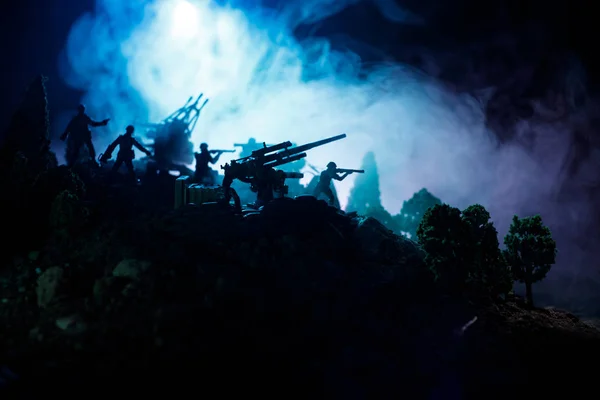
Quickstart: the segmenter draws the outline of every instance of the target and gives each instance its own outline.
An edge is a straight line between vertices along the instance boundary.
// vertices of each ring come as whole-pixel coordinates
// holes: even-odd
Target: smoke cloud
[[[424,186],[444,201],[459,207],[479,202],[489,208],[502,233],[513,214],[541,212],[557,224],[567,213],[580,220],[589,205],[575,199],[559,214],[553,204],[558,188],[557,181],[571,141],[563,130],[525,122],[515,129],[532,132],[543,138],[543,144],[530,152],[518,145],[499,145],[486,127],[483,102],[471,96],[454,93],[434,78],[405,65],[395,64],[381,65],[366,75],[360,72],[360,57],[356,54],[331,50],[330,43],[323,39],[296,40],[291,32],[302,22],[313,22],[339,11],[356,0],[289,1],[275,11],[258,6],[239,8],[207,0],[134,1],[98,0],[95,11],[80,18],[73,26],[65,50],[66,59],[65,78],[71,85],[86,92],[84,100],[92,116],[100,119],[111,116],[112,139],[130,123],[157,122],[184,104],[188,97],[203,93],[210,99],[192,136],[195,146],[205,141],[213,148],[232,148],[233,142],[244,142],[251,136],[262,142],[277,143],[288,140],[300,144],[347,132],[349,138],[309,151],[307,162],[322,168],[331,160],[345,168],[357,168],[366,152],[374,151],[378,162],[383,206],[393,214],[398,213],[404,201]],[[376,0],[380,10],[390,20],[411,24],[425,23],[416,16],[400,9],[391,1]],[[340,202],[344,207],[353,182],[351,177],[337,186]]]

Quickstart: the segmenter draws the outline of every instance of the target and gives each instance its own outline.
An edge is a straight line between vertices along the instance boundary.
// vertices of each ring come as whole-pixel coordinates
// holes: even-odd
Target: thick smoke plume
[[[234,142],[242,142],[250,136],[271,143],[288,140],[303,143],[346,132],[348,140],[310,151],[307,161],[322,168],[330,159],[345,167],[357,167],[366,151],[374,151],[381,166],[380,170],[383,205],[394,213],[415,190],[426,186],[448,201],[461,204],[474,201],[489,202],[520,186],[543,190],[550,186],[545,178],[540,181],[538,167],[523,154],[499,154],[485,129],[481,105],[469,97],[457,97],[447,92],[432,79],[399,65],[383,66],[366,78],[359,79],[359,59],[356,55],[333,52],[325,40],[298,43],[290,32],[301,21],[314,20],[340,8],[340,2],[296,3],[276,14],[254,10],[250,12],[205,1],[119,2],[115,0],[99,0],[95,12],[84,16],[73,26],[66,50],[70,66],[68,82],[87,91],[84,101],[96,115],[111,115],[116,136],[128,123],[158,121],[180,106],[191,96],[202,91],[211,99],[192,136],[195,143],[206,141],[214,148],[230,148]],[[498,187],[496,183],[500,174],[510,175],[503,164],[506,157],[516,158],[521,177]],[[338,188],[344,205],[353,180],[349,179]],[[525,194],[509,196],[518,204]]]
[[[291,33],[301,22],[314,22],[357,1],[290,1],[276,11],[255,6],[244,9],[205,0],[134,1],[98,0],[95,11],[81,17],[73,27],[65,51],[68,62],[65,74],[68,83],[86,91],[84,101],[94,118],[112,117],[111,128],[116,136],[130,123],[157,122],[182,105],[188,97],[203,92],[210,100],[193,134],[194,143],[208,142],[212,148],[232,148],[233,142],[244,142],[251,136],[262,142],[276,143],[288,140],[300,144],[343,133],[348,133],[348,139],[309,151],[307,162],[322,168],[332,159],[343,168],[357,168],[366,152],[374,151],[378,163],[383,206],[393,214],[398,213],[404,201],[424,186],[445,202],[461,207],[478,202],[488,207],[503,232],[512,214],[542,212],[545,218],[552,218],[561,168],[569,150],[570,136],[543,125],[525,127],[530,132],[539,131],[544,143],[531,152],[516,144],[499,145],[486,126],[483,101],[468,95],[458,95],[444,87],[434,78],[407,66],[395,64],[383,65],[366,75],[360,71],[360,57],[354,53],[334,51],[324,39],[297,40]],[[384,0],[378,0],[379,9],[391,20],[412,24],[424,22]],[[341,204],[345,206],[353,179],[348,179],[338,186]],[[587,209],[585,203],[573,199],[567,206],[579,218]],[[562,211],[555,220],[566,216]]]

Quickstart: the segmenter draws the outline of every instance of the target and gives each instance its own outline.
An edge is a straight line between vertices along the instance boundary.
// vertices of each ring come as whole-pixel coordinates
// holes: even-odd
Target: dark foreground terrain
[[[565,312],[552,309],[527,310],[516,297],[493,303],[446,297],[437,292],[417,244],[391,233],[375,219],[346,214],[308,196],[274,201],[261,211],[238,215],[216,204],[191,205],[172,211],[173,177],[157,176],[137,186],[120,184],[99,169],[58,167],[43,138],[47,128],[37,106],[30,106],[26,114],[18,114],[11,129],[27,133],[7,142],[2,149],[2,187],[12,195],[2,196],[3,228],[6,238],[2,253],[0,319],[0,381],[7,398],[31,398],[40,394],[79,398],[92,394],[183,395],[214,396],[240,395],[286,398],[302,394],[320,398],[484,399],[529,396],[594,394],[597,361],[600,357],[600,332]],[[25,147],[20,140],[25,137],[40,145]]]

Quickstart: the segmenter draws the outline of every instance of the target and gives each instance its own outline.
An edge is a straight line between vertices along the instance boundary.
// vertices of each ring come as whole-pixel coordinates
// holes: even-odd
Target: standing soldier
[[[112,168],[112,172],[117,172],[121,165],[125,164],[129,174],[134,182],[136,178],[132,161],[135,157],[133,147],[135,147],[150,157],[152,156],[151,152],[146,149],[133,137],[134,127],[130,124],[126,129],[126,133],[120,136],[112,143],[108,147],[106,151],[101,158],[101,162],[107,162],[112,157],[112,153],[119,145],[119,150],[116,161]]]
[[[63,134],[59,137],[63,142],[68,138],[66,154],[67,166],[73,166],[77,161],[81,147],[85,144],[88,149],[89,155],[92,161],[96,164],[96,152],[92,141],[90,127],[106,126],[109,120],[108,118],[100,122],[93,121],[85,112],[85,106],[81,104],[78,107],[78,114],[72,118]]]
[[[314,196],[318,198],[320,194],[324,194],[328,199],[329,205],[333,206],[335,203],[335,197],[331,189],[332,180],[342,181],[352,172],[345,172],[341,175],[338,175],[337,170],[337,165],[333,162],[329,162],[327,165],[327,169],[321,173],[319,180],[314,192]]]
[[[216,184],[213,170],[208,164],[215,164],[223,153],[225,151],[219,150],[209,150],[207,143],[202,143],[200,146],[200,153],[195,153],[195,159],[196,163],[195,168],[194,182],[203,184],[212,185]],[[216,153],[214,157],[211,154]]]

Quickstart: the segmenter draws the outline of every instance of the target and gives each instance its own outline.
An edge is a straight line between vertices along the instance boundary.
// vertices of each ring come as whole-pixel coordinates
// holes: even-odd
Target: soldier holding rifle
[[[314,196],[317,198],[322,194],[326,196],[328,200],[329,205],[333,206],[335,203],[335,197],[331,188],[332,180],[342,181],[348,176],[353,173],[364,173],[364,170],[342,169],[338,169],[335,162],[329,162],[327,165],[327,169],[321,173],[319,180],[314,192]]]
[[[195,158],[196,162],[195,169],[194,182],[210,185],[216,185],[215,174],[209,164],[215,164],[223,153],[234,153],[236,150],[209,150],[207,143],[202,143],[200,146],[200,153],[195,153]],[[215,156],[211,155],[215,153]]]

